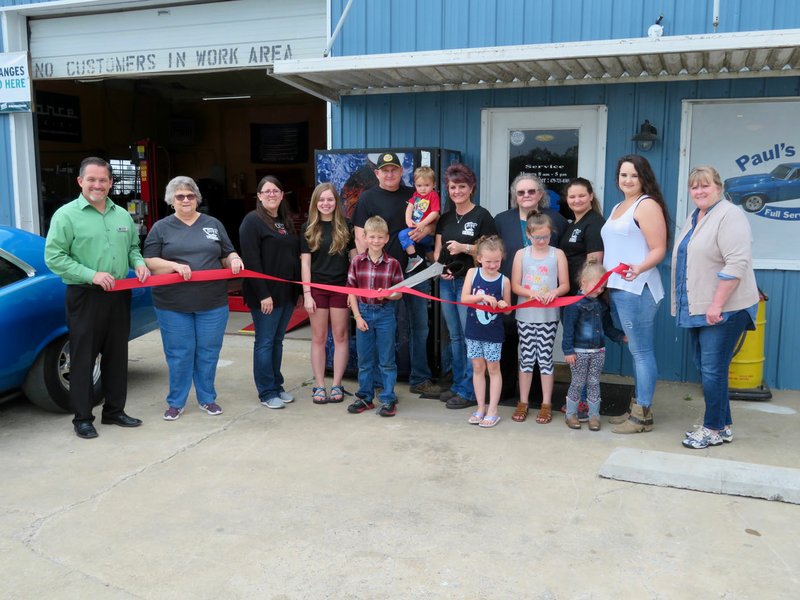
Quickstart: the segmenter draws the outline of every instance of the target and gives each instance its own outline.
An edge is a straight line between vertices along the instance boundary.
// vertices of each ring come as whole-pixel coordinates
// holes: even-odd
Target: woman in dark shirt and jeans
[[[255,329],[254,354],[254,378],[260,401],[265,406],[272,409],[284,408],[285,404],[294,400],[293,396],[284,390],[281,369],[284,335],[299,295],[298,285],[260,279],[244,279],[242,286],[243,297],[251,312]],[[266,175],[258,185],[258,202],[255,210],[246,215],[240,227],[240,241],[243,259],[250,270],[297,282],[300,274],[299,238],[290,219],[283,199],[284,195],[283,187],[277,178]]]
[[[481,237],[497,233],[494,220],[486,209],[474,203],[472,199],[477,182],[474,172],[464,164],[456,163],[448,167],[444,176],[452,208],[443,214],[437,225],[434,254],[437,261],[448,266],[440,281],[440,296],[443,300],[460,301],[466,271],[474,265],[475,242]],[[449,333],[452,356],[453,383],[450,389],[442,392],[440,399],[446,402],[447,408],[457,409],[470,407],[477,404],[473,387],[471,362],[467,359],[464,331],[466,321],[467,307],[443,302],[441,309]]]

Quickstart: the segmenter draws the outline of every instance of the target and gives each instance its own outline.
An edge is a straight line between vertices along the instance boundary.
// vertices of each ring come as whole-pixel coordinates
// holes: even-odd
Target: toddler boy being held
[[[408,200],[405,217],[407,228],[399,231],[398,238],[402,247],[409,256],[406,272],[411,272],[419,266],[424,260],[417,252],[418,245],[423,255],[433,251],[433,238],[428,235],[416,242],[409,237],[411,233],[425,226],[435,224],[441,213],[441,200],[435,189],[436,178],[435,173],[430,167],[418,167],[414,173],[415,194]]]

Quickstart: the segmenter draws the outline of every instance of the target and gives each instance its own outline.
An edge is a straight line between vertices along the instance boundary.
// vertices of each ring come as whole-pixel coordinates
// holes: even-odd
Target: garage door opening
[[[96,155],[115,162],[115,183],[111,199],[135,212],[130,202],[144,197],[150,223],[169,214],[163,199],[165,184],[176,175],[190,176],[199,183],[204,200],[201,209],[220,219],[235,243],[242,217],[255,207],[257,182],[265,175],[274,175],[284,184],[292,215],[299,226],[307,216],[307,206],[314,184],[313,149],[326,148],[326,103],[267,76],[263,70],[240,70],[236,71],[167,75],[144,78],[111,78],[99,80],[41,80],[34,82],[40,179],[40,213],[44,232],[55,209],[77,196],[78,165],[85,156]],[[146,169],[139,168],[142,160],[146,160]]]

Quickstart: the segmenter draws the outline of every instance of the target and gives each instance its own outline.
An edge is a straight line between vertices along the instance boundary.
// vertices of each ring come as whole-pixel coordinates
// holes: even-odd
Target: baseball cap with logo
[[[377,169],[381,169],[386,166],[391,165],[403,168],[396,154],[392,152],[385,152],[380,155],[377,162]]]

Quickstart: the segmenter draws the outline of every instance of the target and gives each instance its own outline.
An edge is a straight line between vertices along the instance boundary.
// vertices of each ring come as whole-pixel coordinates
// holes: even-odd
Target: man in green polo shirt
[[[101,423],[130,427],[141,426],[141,420],[130,417],[124,411],[126,401],[131,291],[111,292],[117,279],[126,278],[130,267],[134,269],[139,281],[144,282],[150,274],[140,253],[138,233],[130,215],[107,197],[113,183],[110,165],[104,159],[89,157],[82,161],[77,181],[82,195],[54,212],[45,247],[45,264],[67,284],[66,307],[70,346],[70,401],[74,414],[73,424],[77,436],[86,439],[98,437],[94,422],[93,368],[98,354],[102,353],[101,364],[102,385],[105,395]]]

